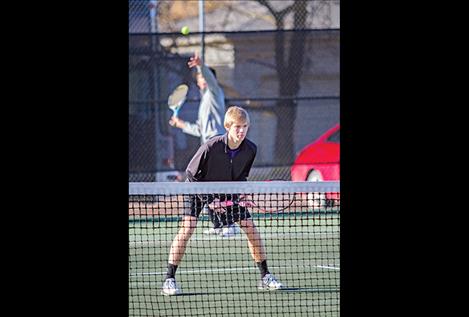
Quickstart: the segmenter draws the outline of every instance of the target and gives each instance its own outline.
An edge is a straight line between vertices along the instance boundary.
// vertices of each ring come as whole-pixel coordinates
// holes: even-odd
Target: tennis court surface
[[[129,316],[340,316],[340,182],[203,182],[199,183],[129,183]],[[203,232],[212,226],[205,212],[201,213],[196,228],[189,241],[183,258],[177,269],[176,280],[181,290],[180,294],[172,296],[161,295],[161,289],[165,279],[170,247],[181,225],[181,213],[190,206],[188,201],[193,197],[213,197],[218,194],[228,200],[231,194],[244,194],[256,204],[248,209],[265,245],[269,271],[285,286],[278,290],[260,290],[257,286],[260,279],[260,272],[251,255],[246,234],[242,231],[232,236],[207,235]]]

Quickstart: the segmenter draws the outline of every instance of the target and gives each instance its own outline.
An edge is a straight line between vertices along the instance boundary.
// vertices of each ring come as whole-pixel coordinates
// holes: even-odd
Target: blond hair
[[[224,127],[226,128],[230,128],[233,123],[238,122],[246,122],[249,126],[250,124],[250,120],[248,112],[244,109],[240,107],[236,106],[230,106],[227,110],[225,114],[224,123]]]

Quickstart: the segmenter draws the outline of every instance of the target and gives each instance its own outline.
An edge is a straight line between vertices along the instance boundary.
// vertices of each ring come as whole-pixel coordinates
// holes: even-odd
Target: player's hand
[[[242,207],[253,207],[257,205],[250,199],[252,199],[250,195],[240,195],[238,199],[238,205]]]
[[[239,206],[244,207],[252,207],[256,206],[254,202],[252,201],[241,201],[237,204],[239,204]]]
[[[209,204],[209,208],[214,210],[218,212],[225,212],[225,208],[233,205],[233,202],[231,201],[220,201],[220,199],[216,198]]]
[[[172,127],[183,128],[184,124],[183,125],[183,120],[179,119],[178,117],[172,116],[170,120],[169,121],[169,125],[174,126]]]
[[[193,57],[191,57],[188,63],[189,68],[190,68],[197,66],[201,66],[202,64],[202,62],[197,52],[195,52]]]

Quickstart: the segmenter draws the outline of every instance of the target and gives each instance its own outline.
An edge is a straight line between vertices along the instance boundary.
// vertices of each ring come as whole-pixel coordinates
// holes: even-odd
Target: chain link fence
[[[194,123],[197,118],[200,95],[187,62],[194,52],[203,50],[205,63],[216,70],[218,79],[225,92],[226,106],[237,105],[247,108],[251,117],[251,127],[247,136],[258,145],[258,152],[250,178],[256,180],[280,178],[289,179],[290,167],[299,151],[340,120],[340,36],[338,16],[339,1],[204,1],[205,32],[198,32],[198,1],[129,1],[129,181],[157,181],[177,180],[199,145],[199,138],[182,133],[179,129],[169,126],[168,122],[172,114],[167,105],[167,97],[178,84],[185,83],[190,86],[188,98],[178,115],[183,119]],[[190,35],[184,36],[178,31],[182,25],[188,25],[191,30]]]

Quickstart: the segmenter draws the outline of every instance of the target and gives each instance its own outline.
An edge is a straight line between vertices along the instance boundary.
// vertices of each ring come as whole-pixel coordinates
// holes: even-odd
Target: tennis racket
[[[237,206],[249,208],[251,210],[255,212],[267,213],[284,211],[290,207],[294,202],[296,198],[296,193],[267,193],[245,194],[237,195],[236,199],[222,201],[216,197],[208,206],[216,212],[225,213],[228,208]]]
[[[256,205],[253,207],[254,211],[263,212],[278,212],[283,211],[289,208],[293,204],[296,199],[296,193],[292,192],[281,192],[279,193],[269,193],[255,194],[253,198]],[[278,182],[285,181],[285,179],[277,178],[267,180],[267,182]]]
[[[168,106],[173,112],[173,116],[177,117],[179,111],[186,99],[189,87],[185,84],[181,84],[176,87],[171,94],[168,99]]]

